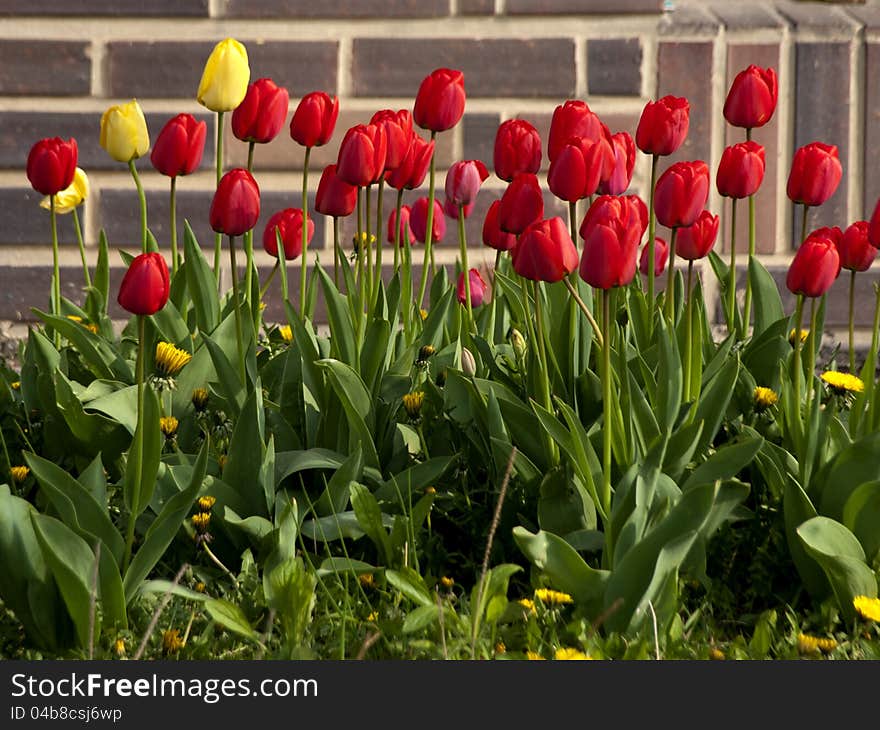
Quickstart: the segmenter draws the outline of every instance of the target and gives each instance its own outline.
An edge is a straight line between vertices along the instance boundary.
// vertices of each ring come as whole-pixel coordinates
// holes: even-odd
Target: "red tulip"
[[[350,184],[359,187],[363,187],[378,181],[384,173],[387,145],[383,126],[372,124],[366,125],[360,124],[349,129],[340,145],[337,163],[337,175]]]
[[[315,205],[315,210],[327,216],[344,217],[350,215],[356,207],[358,190],[356,186],[351,185],[340,178],[336,173],[336,164],[329,164],[324,169],[316,192]]]
[[[520,234],[531,224],[542,219],[544,210],[543,194],[535,174],[527,173],[518,173],[503,194],[500,202],[498,214],[499,225],[502,231],[515,234]]]
[[[626,132],[622,132],[612,135],[611,140],[614,162],[610,174],[601,180],[598,189],[599,194],[621,195],[627,190],[631,182],[635,165],[636,148],[632,136]]]
[[[293,115],[290,125],[290,135],[293,140],[305,147],[321,146],[326,144],[333,135],[339,111],[339,102],[338,97],[331,97],[324,92],[314,91],[302,97]]]
[[[469,271],[471,308],[475,308],[481,306],[486,296],[488,288],[479,271],[472,267]],[[463,306],[466,302],[466,289],[464,275],[464,271],[459,274],[457,285],[457,299]]]
[[[411,207],[409,223],[412,231],[417,241],[424,243],[426,239],[427,227],[428,197],[424,196],[416,200]],[[443,209],[439,201],[434,200],[434,207],[432,223],[432,241],[437,242],[445,236],[446,224]]]
[[[880,248],[880,199],[878,199],[870,221],[869,223],[868,236],[870,243],[876,248]]]
[[[447,198],[453,206],[463,205],[467,206],[474,202],[482,182],[488,177],[489,173],[484,163],[478,160],[467,160],[453,163],[448,170],[445,183],[445,190]]]
[[[288,111],[289,95],[287,89],[280,87],[270,78],[261,78],[248,85],[246,94],[243,100],[233,112],[231,121],[233,134],[239,140],[264,144],[273,140],[284,125]]]
[[[679,162],[674,164],[663,173],[658,180],[655,189],[655,211],[657,220],[663,225],[670,228],[688,226],[696,221],[707,202],[709,189],[709,170],[705,162],[699,160],[691,162]]]
[[[662,237],[655,237],[654,256],[654,273],[655,277],[659,277],[664,272],[666,264],[668,260],[669,250],[668,244]],[[639,270],[644,275],[649,275],[648,257],[649,253],[649,246],[645,245],[642,249],[639,261]]]
[[[445,215],[451,219],[457,221],[459,217],[459,206],[454,201],[449,198],[445,198],[443,204],[443,210]],[[463,206],[464,217],[468,218],[473,210],[475,205],[473,202]]]
[[[810,234],[797,250],[789,268],[786,280],[787,288],[794,294],[814,298],[825,294],[838,276],[840,269],[840,259],[836,243],[836,239],[832,229],[818,229]],[[836,234],[840,234],[839,228]]]
[[[27,161],[27,176],[33,188],[38,192],[44,195],[55,195],[68,187],[73,181],[78,159],[78,148],[75,138],[65,141],[58,137],[41,139],[33,145],[29,153]]]
[[[687,136],[689,125],[689,103],[687,99],[668,95],[655,102],[649,101],[644,108],[637,127],[636,136],[636,143],[639,149],[648,154],[661,156],[670,155],[679,148]]]
[[[755,193],[763,182],[765,168],[765,149],[754,141],[746,141],[725,148],[716,175],[716,185],[720,194],[724,196],[739,199],[746,198]]]
[[[255,226],[260,215],[260,190],[253,176],[245,168],[235,168],[223,175],[216,189],[211,205],[209,217],[213,231],[231,236],[241,235]]]
[[[773,68],[763,69],[755,65],[751,65],[739,72],[732,83],[725,101],[723,112],[725,118],[731,125],[748,129],[762,126],[768,122],[775,111],[778,95],[777,75]]]
[[[494,145],[493,164],[496,175],[501,179],[510,182],[518,172],[537,173],[540,169],[542,154],[540,137],[536,128],[526,120],[518,119],[504,121],[497,129]]]
[[[412,113],[408,110],[400,110],[396,112],[388,109],[378,111],[372,117],[369,123],[384,127],[387,149],[386,153],[385,170],[392,170],[398,167],[403,161],[409,149],[413,132],[412,128],[413,122]]]
[[[561,150],[572,137],[579,137],[595,141],[603,136],[603,124],[599,118],[589,107],[585,102],[577,100],[567,100],[565,103],[556,107],[552,117],[548,140],[548,156],[551,162],[555,160]]]
[[[162,174],[171,177],[190,174],[200,165],[204,151],[207,128],[206,122],[196,120],[192,114],[178,114],[167,122],[160,132],[153,147],[150,158],[154,168]]]
[[[798,149],[795,153],[787,184],[787,195],[792,201],[810,206],[818,206],[827,201],[836,191],[842,176],[842,168],[838,155],[838,147],[818,142],[812,142]]]
[[[548,186],[553,194],[565,201],[574,202],[592,195],[596,192],[604,172],[613,170],[614,156],[610,141],[601,136],[596,140],[579,137],[570,138],[552,161],[548,173]]]
[[[513,269],[520,275],[530,280],[552,283],[560,281],[577,267],[578,263],[577,251],[566,226],[562,219],[558,216],[550,219],[535,221],[523,231],[512,254]]]
[[[399,240],[399,245],[403,246],[407,244],[412,245],[416,239],[410,225],[411,208],[407,205],[402,205],[400,213]],[[396,209],[391,211],[388,219],[386,241],[393,245],[395,241],[395,233]]]
[[[696,260],[706,257],[716,241],[720,221],[719,216],[711,214],[708,210],[703,210],[696,222],[689,226],[679,228],[676,237],[676,254],[686,260]]]
[[[581,278],[592,286],[603,289],[627,285],[635,275],[639,243],[647,225],[647,208],[638,196],[599,196],[590,207],[580,228],[580,234],[584,241],[584,246],[580,261],[579,273]]]
[[[413,112],[414,121],[419,127],[435,132],[441,132],[452,128],[459,122],[464,112],[465,100],[464,77],[462,71],[439,67],[423,79],[415,100]]]
[[[301,209],[287,208],[274,213],[267,222],[263,234],[263,249],[271,256],[278,258],[276,231],[280,232],[286,262],[300,256],[302,252],[302,236],[303,214]],[[314,223],[309,217],[307,231],[307,242],[310,242],[314,234]]]
[[[853,271],[864,272],[870,267],[878,251],[872,246],[868,237],[869,223],[865,221],[857,221],[850,225],[842,234],[838,242],[837,246],[841,267]]]
[[[157,252],[139,254],[131,262],[122,280],[117,298],[119,305],[128,312],[138,315],[153,315],[164,307],[169,297],[170,289],[170,279],[168,267],[163,256]]]
[[[484,244],[496,250],[510,250],[514,248],[517,242],[516,235],[501,230],[499,220],[500,200],[494,200],[490,206],[485,217],[482,232],[482,236]]]
[[[398,190],[417,188],[422,184],[429,168],[434,152],[435,144],[434,140],[426,141],[414,131],[410,135],[410,140],[404,158],[396,168],[387,172],[385,176],[387,184]]]

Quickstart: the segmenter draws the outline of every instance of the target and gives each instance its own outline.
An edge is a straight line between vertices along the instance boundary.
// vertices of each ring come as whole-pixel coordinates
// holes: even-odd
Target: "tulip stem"
[[[648,240],[648,261],[650,262],[648,268],[648,300],[652,307],[655,295],[655,276],[654,267],[655,245],[655,229],[656,223],[654,206],[655,190],[659,157],[656,153],[652,155],[651,178],[649,196],[649,217]]]
[[[533,281],[533,292],[535,303],[536,336],[540,361],[542,394],[545,408],[548,412],[553,413],[553,406],[550,381],[543,317],[542,296],[539,281]],[[548,437],[548,454],[551,465],[555,466],[558,462],[558,448],[554,440]],[[464,216],[460,216],[461,221]]]
[[[82,231],[78,214],[77,209],[74,207],[72,211],[75,231],[76,236],[81,258],[85,283],[87,288],[91,287],[91,279],[88,266]]]
[[[233,303],[235,316],[236,336],[238,348],[238,357],[239,375],[241,379],[242,386],[246,386],[246,376],[242,326],[240,306],[240,300],[234,236],[230,235],[229,238],[230,262],[233,292]]]
[[[569,220],[570,232],[573,242],[576,242],[578,237],[577,216],[577,201],[569,201]]]
[[[412,309],[412,288],[410,244],[408,234],[405,241],[401,241],[401,221],[403,194],[403,189],[399,189],[397,193],[395,212],[395,232],[394,236],[395,268],[396,271],[399,263],[402,267],[401,280],[401,307],[405,339],[408,343],[410,320]],[[402,245],[406,246],[405,251],[400,250]]]
[[[693,307],[692,296],[693,260],[689,260],[688,265],[686,287],[686,352],[684,374],[684,398],[685,402],[689,402],[691,397],[691,388],[692,368],[691,364],[693,353],[693,336],[692,317]]]
[[[58,317],[61,313],[60,275],[58,235],[57,232],[57,217],[55,205],[55,195],[50,195],[50,219],[53,259],[52,302],[53,314]],[[59,332],[55,331],[54,336],[54,341],[56,348],[60,350],[61,344],[61,337]]]
[[[429,172],[429,186],[428,205],[426,219],[425,248],[420,282],[418,299],[416,303],[417,308],[421,308],[427,285],[427,280],[429,261],[431,265],[431,274],[434,275],[434,269],[432,249],[435,187],[435,169],[436,147],[432,151]],[[436,132],[432,131],[431,136],[432,143],[436,138]]]
[[[134,159],[130,159],[128,163],[129,169],[136,185],[140,206],[140,215],[142,238],[142,253],[147,253],[148,249],[147,220],[147,210],[145,193],[138,173],[136,168]]]
[[[669,245],[669,254],[667,266],[667,283],[665,295],[666,299],[667,318],[672,329],[675,325],[675,308],[674,304],[675,296],[674,288],[675,283],[674,278],[675,247],[677,227],[672,227]],[[654,272],[654,266],[653,251],[649,249],[649,272]]]
[[[602,490],[600,496],[602,512],[606,515],[611,516],[611,454],[612,450],[611,407],[612,374],[611,369],[611,346],[610,295],[608,290],[600,290],[599,295],[601,299],[603,328],[602,362],[603,416],[603,473]],[[610,522],[605,525],[606,537],[606,547],[610,547]],[[611,555],[605,556],[610,560]]]
[[[137,396],[137,424],[135,435],[139,440],[139,444],[133,445],[136,462],[134,472],[140,478],[143,463],[144,433],[145,369],[146,316],[137,314],[138,338],[138,348],[136,366]],[[134,538],[137,504],[131,503],[128,517],[124,555],[122,565],[122,574],[124,575],[130,562]]]
[[[800,243],[806,240],[808,227],[808,214],[809,206],[805,203],[803,206],[803,213],[801,234]]]
[[[568,289],[572,297],[587,319],[593,330],[599,347],[603,347],[604,341],[604,336],[601,328],[599,324],[595,319],[589,308],[580,296],[577,290],[568,277],[563,277],[562,281]]]
[[[465,296],[465,307],[467,319],[467,328],[469,335],[474,328],[470,281],[465,223],[464,205],[458,204],[458,226],[461,262],[463,269]]]
[[[308,175],[311,147],[306,147],[304,157],[303,168],[302,191],[302,239],[300,290],[300,315],[304,322],[307,316],[306,305],[306,283],[308,275],[308,263],[307,259],[308,237]]]
[[[856,375],[855,361],[854,338],[854,319],[855,297],[855,291],[856,271],[852,270],[850,275],[849,298],[849,328],[848,332],[849,336],[849,372]]]
[[[807,368],[807,372],[805,386],[805,396],[806,400],[805,409],[805,414],[806,428],[810,429],[810,423],[813,397],[815,388],[815,366],[817,343],[816,334],[817,315],[816,298],[811,298],[810,317],[810,333],[808,337]]]
[[[341,258],[344,255],[340,248],[339,233],[339,217],[334,215],[333,218],[333,231],[334,253],[334,284],[338,290],[339,288],[339,282]]]
[[[223,171],[223,111],[217,111],[217,118],[216,141],[216,186],[218,186],[222,177]],[[215,235],[214,268],[215,278],[218,289],[219,289],[221,269],[222,234],[218,231]]]
[[[260,300],[262,300],[268,290],[269,287],[279,269],[280,260],[276,259],[275,265],[274,265],[267,278],[262,286],[260,290]]]
[[[743,330],[743,337],[748,336],[751,316],[752,296],[751,282],[749,273],[751,269],[752,261],[755,255],[756,223],[755,198],[754,194],[749,196],[748,200],[749,210],[749,235],[748,268],[746,273],[745,288],[745,295],[742,324]]]
[[[281,275],[281,279],[282,295],[286,314],[289,310],[287,304],[289,304],[289,293],[287,273],[287,264],[282,240],[280,232],[276,226],[276,239],[278,259],[276,263]]]
[[[801,332],[803,316],[804,296],[798,294],[795,317],[796,321],[794,332],[793,374],[792,375],[793,381],[794,403],[799,420],[801,395],[800,390],[800,381],[802,372],[801,357]],[[800,428],[796,429],[800,434]]]
[[[252,305],[253,267],[253,229],[244,232],[244,246],[246,257],[245,287],[245,300],[253,316],[255,332],[258,328],[259,314],[259,308],[254,313]],[[249,173],[253,173],[253,163],[255,142],[249,142],[247,168]]]
[[[365,265],[366,289],[364,294],[366,307],[365,311],[369,312],[372,301],[373,281],[373,271],[372,229],[370,212],[371,198],[371,184],[367,184],[365,191],[365,213],[364,211],[365,223],[366,255]]]
[[[176,222],[176,176],[170,177],[170,195],[169,199],[170,221],[170,235],[172,266],[172,276],[177,273],[178,267],[178,246]]]
[[[363,194],[363,189],[358,186],[356,211],[357,219],[357,233],[355,242],[357,254],[357,287],[358,305],[357,318],[358,330],[360,331],[363,318],[364,304],[364,290],[365,286],[364,275],[364,252],[363,229],[363,209],[362,204]]]
[[[383,205],[384,177],[378,181],[378,188],[376,218],[376,252],[375,267],[373,281],[373,289],[371,297],[374,308],[378,303],[378,296],[381,284],[382,276],[382,265],[383,253],[382,238],[381,234],[382,230],[382,213]]]
[[[728,283],[728,332],[733,333],[736,327],[736,236],[736,221],[737,199],[732,197],[731,204],[730,249],[731,253]]]
[[[497,308],[497,294],[498,294],[496,273],[499,272],[502,254],[502,250],[498,249],[496,252],[494,264],[492,271],[491,284],[491,290],[490,311],[488,323],[486,330],[490,344],[495,344],[495,328]]]

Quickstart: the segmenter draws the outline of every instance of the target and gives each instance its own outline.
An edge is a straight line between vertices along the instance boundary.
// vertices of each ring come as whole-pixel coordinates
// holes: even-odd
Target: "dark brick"
[[[0,210],[7,211],[3,225],[0,229],[0,246],[36,244],[51,248],[50,213],[38,206],[44,197],[29,187],[0,189]],[[60,244],[76,244],[72,215],[57,216],[57,228]],[[79,212],[80,223],[84,224],[82,208]]]
[[[465,88],[469,97],[558,97],[573,94],[575,85],[575,52],[573,40],[563,38],[504,39],[363,38],[354,40],[352,65],[353,91],[356,96],[391,96],[414,97],[423,79],[434,69],[440,67],[458,68],[464,72]]]
[[[767,124],[752,131],[753,140],[764,146],[766,163],[765,176],[761,187],[755,198],[756,216],[756,249],[758,253],[774,253],[777,239],[776,217],[777,181],[779,138],[779,116],[776,112]],[[767,68],[779,69],[779,44],[729,44],[727,52],[727,90],[737,74],[751,63]],[[737,252],[748,252],[748,200],[737,203]],[[723,226],[718,235],[722,238],[716,250],[730,251],[729,201],[724,200]],[[725,145],[731,145],[745,140],[745,130],[725,124],[726,132]],[[785,104],[785,93],[780,97]]]
[[[621,14],[641,14],[660,13],[663,9],[663,0],[590,0],[586,2],[582,0],[506,0],[506,12],[511,15],[540,15],[571,14],[575,15],[604,14],[614,15]]]
[[[715,35],[720,27],[720,23],[716,16],[703,7],[696,5],[675,5],[673,11],[664,14],[657,24],[657,28],[660,35],[692,34],[704,34]]]
[[[311,0],[228,0],[225,13],[226,17],[241,18],[342,18],[346,19],[379,17],[408,18],[441,17],[449,15],[450,7],[449,0],[325,0],[318,2]]]
[[[134,192],[126,189],[105,189],[101,194],[99,213],[99,224],[105,231],[110,245],[130,250],[139,246],[141,236],[138,199]],[[178,243],[182,246],[184,221],[188,220],[199,243],[205,250],[214,249],[214,233],[209,226],[209,213],[213,191],[177,190],[177,206]],[[167,250],[170,245],[169,195],[167,191],[147,191],[148,224],[160,247]],[[271,215],[285,207],[300,207],[299,196],[284,192],[271,191],[262,193],[260,218],[255,229],[254,245],[256,249],[261,249],[263,230]],[[310,213],[315,222],[314,247],[323,247],[323,217],[313,213],[313,195],[310,195]]]
[[[494,0],[459,0],[459,6],[458,11],[460,15],[470,16],[477,15],[494,15],[495,9],[495,4]]]
[[[53,95],[66,96],[89,95],[91,82],[91,61],[88,54],[88,43],[72,41],[4,40],[0,44],[0,95]]]
[[[638,37],[627,39],[590,39],[587,44],[587,63],[588,85],[591,94],[602,95],[627,95],[638,96],[641,92],[641,73],[642,51]]]
[[[108,96],[126,98],[172,97],[195,98],[206,60],[216,44],[208,42],[143,42],[122,41],[108,43],[106,62]],[[338,43],[334,41],[261,42],[240,39],[247,49],[252,80],[263,77],[270,77],[278,84],[297,94],[319,89],[332,94],[336,92]]]
[[[463,132],[464,150],[463,159],[477,159],[483,161],[491,172],[494,164],[494,141],[500,122],[499,114],[467,114],[463,120]]]
[[[780,16],[764,3],[750,2],[739,2],[733,3],[726,1],[715,1],[710,6],[711,10],[728,30],[747,30],[759,28],[782,28],[785,24]]]
[[[31,311],[32,307],[48,313],[50,309],[50,295],[52,276],[52,267],[50,263],[43,266],[0,266],[0,279],[5,283],[0,292],[0,319],[18,322],[34,322],[39,320]],[[79,305],[84,304],[83,279],[82,268],[75,266],[60,266],[61,295]],[[111,272],[110,292],[115,292],[124,273],[124,269],[112,267]],[[119,308],[115,301],[115,296],[111,296],[113,315],[119,316]]]
[[[847,177],[849,166],[849,151],[848,146],[850,99],[849,95],[850,73],[850,44],[843,42],[797,42],[796,47],[795,137],[793,150],[814,141],[838,146],[844,176],[835,194],[823,205],[809,212],[809,229],[821,226],[847,226]],[[795,216],[793,230],[793,246],[798,246],[801,227],[801,214],[799,210]]]
[[[880,195],[880,167],[876,164],[877,152],[880,148],[880,43],[868,42],[865,47],[866,53],[865,59],[864,112],[864,189],[863,216],[867,218],[871,216]]]
[[[855,31],[860,24],[849,16],[844,10],[829,3],[815,2],[804,2],[789,0],[776,0],[776,9],[793,24],[796,30],[818,30]]]
[[[844,328],[848,326],[849,318],[848,303],[850,276],[848,270],[842,270],[838,279],[832,286],[826,296],[826,305],[825,328]],[[856,293],[855,322],[856,327],[872,327],[875,297],[873,288],[875,284],[880,283],[880,275],[874,269],[856,275]],[[795,312],[796,298],[786,287],[787,267],[767,266],[768,270],[776,282],[782,298],[783,305],[785,312]],[[804,309],[804,328],[808,327],[809,315],[809,299]]]
[[[124,165],[112,159],[100,145],[100,113],[27,112],[0,112],[0,168],[25,170],[28,150],[34,142],[45,137],[60,136],[65,139],[72,137],[76,139],[78,147],[79,166],[87,170],[108,169],[115,170],[124,169]],[[214,115],[210,113],[196,114],[197,118],[205,120],[208,126],[207,139],[201,169],[214,166],[214,152],[212,140],[214,135]],[[155,141],[162,127],[172,115],[165,113],[145,113],[151,141]],[[136,161],[139,170],[152,170],[148,155]]]
[[[674,161],[702,159],[708,162],[711,158],[712,114],[712,90],[711,79],[713,64],[713,47],[711,42],[660,42],[658,56],[658,98],[668,95],[687,98],[690,103],[689,133],[686,140],[676,153],[660,161],[660,173]],[[700,73],[694,73],[694,69],[700,69]]]
[[[155,17],[207,17],[209,13],[209,0],[151,0],[147,2],[140,0],[66,0],[62,3],[52,0],[0,0],[0,15],[43,16],[86,16]]]

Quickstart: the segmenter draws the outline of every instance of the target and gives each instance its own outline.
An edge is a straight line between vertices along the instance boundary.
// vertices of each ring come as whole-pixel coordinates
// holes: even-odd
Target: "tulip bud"
[[[821,229],[810,234],[797,250],[789,268],[786,280],[787,288],[794,294],[814,298],[825,294],[838,276],[840,269],[840,260],[833,229]],[[841,233],[837,228],[837,234]]]
[[[670,155],[679,148],[687,136],[689,125],[689,103],[687,99],[668,95],[655,102],[649,101],[644,108],[637,127],[636,142],[639,149],[647,154],[662,156]]]
[[[204,121],[197,121],[192,114],[178,114],[167,122],[160,132],[153,147],[150,158],[154,168],[162,174],[171,177],[191,174],[201,163],[205,145],[207,126]]]
[[[535,281],[558,282],[578,266],[577,250],[565,224],[559,216],[550,219],[537,221],[528,226],[521,234],[512,255],[513,268],[522,277]]]
[[[338,97],[330,97],[326,92],[314,91],[301,98],[290,122],[290,135],[292,139],[301,145],[308,148],[325,145],[332,137],[338,116],[339,110],[339,102]]]
[[[457,221],[459,218],[459,205],[449,198],[445,198],[443,204],[443,210],[445,215],[451,219]],[[475,205],[473,202],[463,206],[462,211],[465,218],[469,217]]]
[[[370,123],[383,127],[386,139],[386,151],[385,170],[392,170],[398,167],[404,160],[409,149],[413,132],[412,127],[413,121],[411,112],[407,110],[400,110],[396,112],[389,110],[380,110],[372,116]]]
[[[398,190],[417,188],[422,184],[429,168],[434,152],[435,144],[433,140],[427,142],[419,135],[414,130],[411,134],[405,155],[399,165],[385,174],[386,182],[392,187]]]
[[[827,201],[835,192],[842,177],[842,168],[838,155],[838,147],[818,142],[813,142],[798,149],[795,153],[787,184],[787,195],[794,202],[817,207]]]
[[[654,277],[658,277],[664,272],[666,264],[668,260],[669,250],[668,244],[662,237],[655,237],[654,256]],[[639,261],[639,270],[644,275],[649,275],[649,265],[648,261],[649,251],[649,246],[645,245],[642,249]]]
[[[55,195],[55,211],[59,214],[64,214],[72,212],[75,208],[82,204],[89,194],[89,181],[85,172],[80,167],[76,167],[73,182],[66,188]],[[49,196],[45,196],[40,202],[40,206],[47,210],[51,210],[51,200]]]
[[[469,271],[469,277],[471,308],[480,307],[486,297],[488,286],[477,269],[471,268]],[[457,299],[463,306],[466,302],[466,288],[464,276],[464,271],[459,274],[457,285]]]
[[[464,77],[462,71],[445,68],[435,70],[423,79],[415,100],[413,112],[413,119],[418,126],[436,133],[451,129],[459,122],[464,112],[465,100]]]
[[[424,243],[426,239],[427,229],[428,196],[417,199],[411,208],[410,217],[410,227],[417,241]],[[440,240],[445,236],[446,226],[443,210],[440,202],[434,199],[434,207],[432,223],[432,241],[436,242]]]
[[[723,196],[739,199],[745,198],[757,192],[764,178],[765,166],[765,149],[754,141],[747,141],[726,147],[720,161],[716,176],[716,183],[719,193]]]
[[[471,377],[475,376],[476,372],[476,364],[474,356],[468,348],[464,347],[461,350],[461,367],[462,371],[466,376]]]
[[[71,138],[66,142],[59,137],[42,139],[33,145],[29,153],[27,161],[27,176],[33,188],[44,195],[54,195],[69,187],[74,179],[78,157],[78,147],[75,139]]]
[[[686,260],[695,260],[703,258],[708,255],[716,240],[720,222],[719,216],[711,214],[708,210],[703,210],[695,223],[689,226],[678,228],[676,242],[676,254]]]
[[[614,157],[610,141],[604,137],[594,140],[573,136],[561,149],[551,163],[548,173],[548,188],[559,198],[571,203],[590,196],[596,192],[603,174],[613,169]]]
[[[358,190],[356,186],[351,185],[340,178],[336,173],[337,165],[331,164],[324,168],[316,193],[315,202],[315,210],[327,216],[344,217],[350,215],[356,207]]]
[[[592,286],[606,290],[614,287],[627,285],[635,275],[638,246],[647,224],[647,213],[643,202],[636,196],[599,196],[590,207],[580,228],[580,234],[584,241],[584,246],[580,261],[579,273],[581,278]]]
[[[450,203],[456,207],[460,205],[467,206],[474,202],[482,182],[490,175],[485,165],[480,160],[468,160],[454,163],[450,167],[447,173],[445,185],[446,196]]]
[[[163,256],[155,251],[137,255],[131,262],[121,282],[117,300],[121,307],[132,314],[141,315],[152,315],[162,309],[168,300],[170,289],[170,278],[168,268]]]
[[[654,206],[657,220],[663,225],[670,228],[690,225],[696,221],[708,200],[709,184],[709,170],[705,162],[701,161],[675,163],[662,174],[656,183]]]
[[[776,107],[778,95],[778,83],[776,73],[773,68],[762,69],[754,64],[739,72],[730,87],[723,109],[724,117],[731,125],[749,129],[763,126],[771,119]]]
[[[235,39],[227,38],[216,44],[206,62],[197,92],[197,99],[200,104],[215,112],[225,112],[234,110],[245,98],[250,77],[250,71],[247,52],[245,46]]]
[[[503,180],[511,182],[517,173],[524,172],[535,174],[539,171],[542,157],[541,142],[537,129],[530,122],[520,119],[513,119],[503,122],[497,129],[494,145],[493,164],[496,175]]]
[[[518,359],[522,359],[525,355],[527,350],[527,344],[521,332],[515,328],[511,328],[508,334],[508,339],[512,348],[513,348],[515,354]]]
[[[278,258],[276,230],[280,233],[281,240],[283,244],[285,260],[290,261],[300,256],[302,252],[302,236],[303,214],[301,209],[287,208],[273,214],[268,221],[264,229],[262,242],[264,250],[271,256]],[[311,241],[314,234],[314,221],[309,217],[307,232],[307,243]]]
[[[364,187],[378,181],[384,173],[387,145],[383,127],[373,124],[365,125],[359,124],[349,129],[342,141],[339,149],[336,172],[339,177],[350,184],[359,187]]]
[[[518,173],[508,186],[501,198],[498,213],[499,225],[502,231],[518,235],[522,233],[529,225],[542,219],[544,211],[543,195],[536,175],[529,173]]]
[[[399,232],[395,232],[395,225],[397,212],[396,209],[391,211],[387,224],[387,234],[386,238],[387,242],[393,245],[395,241],[395,235],[399,236],[398,240],[399,246],[411,245],[416,241],[415,236],[410,227],[410,222],[411,210],[410,206],[402,205],[400,211],[400,221]]]
[[[135,99],[125,104],[112,106],[103,113],[100,125],[100,144],[115,161],[127,163],[142,156],[148,151],[150,144],[149,136],[143,111]]]
[[[871,265],[877,253],[877,249],[872,246],[868,238],[869,223],[865,221],[857,221],[850,225],[843,233],[839,240],[837,246],[841,267],[856,272],[866,271]]]
[[[610,175],[601,180],[598,187],[598,192],[602,194],[621,195],[628,189],[634,173],[636,148],[632,136],[625,132],[615,134],[611,138],[612,148],[614,161]]]
[[[234,136],[239,140],[263,144],[270,142],[277,136],[284,124],[288,112],[289,94],[286,88],[280,87],[270,78],[260,78],[248,86],[244,99],[233,111],[231,123]]]
[[[260,215],[260,193],[258,185],[252,175],[245,168],[234,168],[222,177],[213,197],[209,215],[210,225],[214,231],[232,236],[241,235],[255,226]]]
[[[567,100],[564,104],[557,106],[552,117],[548,140],[548,156],[551,162],[556,159],[559,153],[572,137],[577,137],[593,141],[597,140],[603,136],[603,124],[599,118],[589,107],[585,102],[578,100]]]
[[[483,243],[488,246],[497,250],[510,250],[514,248],[516,244],[516,235],[501,230],[499,220],[500,200],[494,200],[487,211],[482,230]]]

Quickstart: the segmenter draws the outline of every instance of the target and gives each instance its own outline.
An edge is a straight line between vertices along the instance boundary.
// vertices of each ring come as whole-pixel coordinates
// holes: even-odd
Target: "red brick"
[[[0,242],[1,246],[36,244],[51,248],[50,213],[39,206],[43,196],[28,186],[14,188],[0,188],[0,210],[8,212],[4,219],[4,224],[0,229]],[[57,217],[57,228],[60,244],[76,244],[72,215],[65,215]],[[83,224],[83,210],[79,209],[80,223]]]
[[[335,18],[346,19],[379,17],[398,18],[413,18],[440,17],[449,15],[450,7],[449,0],[325,0],[318,2],[311,0],[228,0],[225,13],[226,17],[235,18]]]
[[[130,17],[207,17],[209,13],[209,0],[203,0],[141,0],[66,0],[62,3],[55,0],[0,0],[0,15],[42,16],[107,16]]]
[[[663,10],[663,0],[591,0],[586,3],[582,0],[506,0],[506,12],[511,15],[542,15],[565,14],[581,15],[588,14],[605,14],[614,15],[618,14],[659,13]]]
[[[0,95],[49,95],[66,96],[89,95],[91,82],[91,61],[88,55],[88,43],[75,41],[3,40],[0,44]]]
[[[711,42],[678,42],[664,41],[659,44],[658,59],[658,98],[668,95],[687,98],[690,103],[689,133],[686,140],[676,153],[660,160],[660,173],[675,161],[700,159],[710,162],[712,127],[712,92],[711,79],[713,64],[713,48]],[[694,69],[700,69],[701,73],[694,73]]]
[[[500,116],[496,114],[466,114],[463,120],[463,159],[477,159],[483,161],[491,172],[494,164],[494,141],[500,122]]]
[[[870,218],[880,195],[880,167],[876,164],[877,154],[880,149],[880,43],[868,42],[865,46],[865,68],[864,101],[865,105],[864,118],[864,184],[863,217]]]
[[[495,0],[459,0],[459,6],[458,10],[459,14],[465,16],[486,15],[490,16],[495,14]]]
[[[50,311],[50,295],[52,276],[52,265],[48,264],[44,266],[0,266],[0,278],[4,283],[0,297],[0,319],[16,322],[30,322],[39,321],[31,311],[32,307],[46,312]],[[83,304],[85,299],[82,267],[64,266],[60,267],[61,295],[79,305]],[[124,273],[122,269],[114,267],[111,271],[111,292],[115,292]],[[118,311],[114,296],[111,295],[112,306]],[[94,262],[90,262],[93,270]]]
[[[587,64],[588,86],[591,95],[627,95],[638,96],[641,92],[641,73],[642,51],[639,38],[621,38],[619,39],[592,39],[587,42]]]

